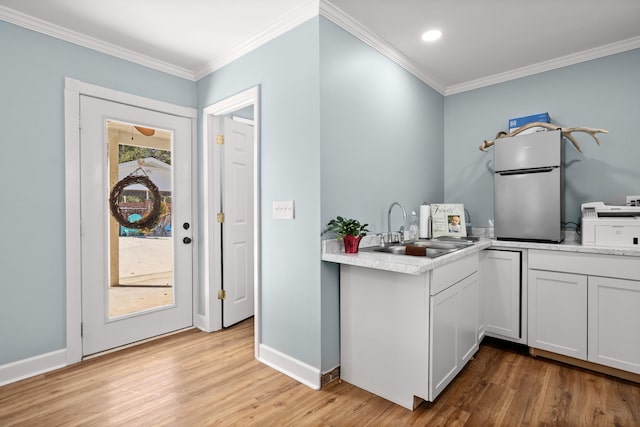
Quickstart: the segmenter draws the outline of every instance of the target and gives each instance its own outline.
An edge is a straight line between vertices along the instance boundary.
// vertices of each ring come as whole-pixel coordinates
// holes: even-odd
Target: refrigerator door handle
[[[495,172],[498,174],[503,175],[501,176],[518,175],[537,173],[546,173],[551,172],[558,167],[542,167],[540,168],[526,169],[512,170]]]

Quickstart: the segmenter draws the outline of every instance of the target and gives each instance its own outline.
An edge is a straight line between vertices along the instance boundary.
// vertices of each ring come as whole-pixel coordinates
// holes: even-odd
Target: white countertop
[[[560,243],[542,243],[530,242],[506,241],[491,239],[491,247],[496,248],[536,249],[543,250],[551,250],[572,252],[581,253],[587,253],[609,255],[631,256],[640,257],[640,247],[636,248],[630,247],[616,247],[594,246],[583,246],[578,235],[573,232],[566,232],[564,241]]]
[[[345,254],[342,242],[337,240],[322,240],[322,261],[338,263],[409,274],[419,275],[442,265],[488,248],[517,249],[531,249],[565,251],[571,252],[640,257],[640,248],[604,247],[583,246],[576,237],[575,233],[567,232],[565,240],[559,244],[495,240],[483,237],[474,245],[455,252],[432,259],[424,257],[401,255],[378,252],[365,252],[361,251],[356,254]],[[364,248],[376,245],[377,239],[375,235],[363,237],[360,247]]]

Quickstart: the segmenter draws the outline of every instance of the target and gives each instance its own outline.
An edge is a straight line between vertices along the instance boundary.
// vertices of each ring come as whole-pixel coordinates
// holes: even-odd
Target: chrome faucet
[[[391,230],[391,214],[393,207],[397,205],[401,208],[404,221],[407,217],[406,211],[404,207],[401,203],[397,202],[393,202],[389,207],[388,212],[388,232],[387,234],[389,242],[402,241],[404,236],[400,236],[397,240],[393,238],[393,234]],[[404,234],[403,233],[404,229],[404,224],[400,229],[400,233]]]

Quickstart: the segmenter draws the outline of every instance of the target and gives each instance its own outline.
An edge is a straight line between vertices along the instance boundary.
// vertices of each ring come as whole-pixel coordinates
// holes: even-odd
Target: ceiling
[[[445,95],[456,93],[640,47],[640,0],[400,0],[142,0],[0,0],[0,19],[189,79],[196,80],[236,59],[242,55],[320,13],[354,34]],[[419,38],[423,32],[435,27],[444,33],[438,42],[426,43]]]

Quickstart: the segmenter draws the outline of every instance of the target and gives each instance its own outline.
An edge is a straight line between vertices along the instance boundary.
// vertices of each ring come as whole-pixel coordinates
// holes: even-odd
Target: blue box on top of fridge
[[[550,123],[550,118],[548,112],[536,114],[533,115],[515,118],[509,119],[508,126],[509,132],[511,132],[519,127],[532,122],[539,122]]]

